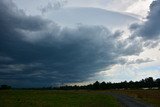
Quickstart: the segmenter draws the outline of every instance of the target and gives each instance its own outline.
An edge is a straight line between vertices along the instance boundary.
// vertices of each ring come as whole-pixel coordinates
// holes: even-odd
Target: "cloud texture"
[[[17,9],[13,2],[9,0],[1,0],[0,3],[0,67],[0,83],[5,83],[19,87],[34,87],[50,85],[55,85],[60,83],[64,83],[79,82],[84,81],[91,77],[96,73],[103,70],[108,69],[113,65],[120,63],[119,61],[120,57],[132,55],[137,55],[143,51],[142,44],[138,39],[130,40],[131,39],[121,40],[119,39],[122,34],[120,31],[114,32],[109,31],[108,29],[102,26],[93,26],[79,25],[74,28],[63,28],[59,26],[55,23],[49,20],[44,19],[39,16],[28,16],[21,10]]]
[[[160,0],[156,0],[155,2],[154,0],[150,6],[150,10],[149,14],[147,18],[147,21],[141,24],[135,24],[131,25],[131,30],[133,30],[136,34],[134,35],[138,35],[147,40],[155,40],[160,38],[160,20],[159,22],[160,16]]]

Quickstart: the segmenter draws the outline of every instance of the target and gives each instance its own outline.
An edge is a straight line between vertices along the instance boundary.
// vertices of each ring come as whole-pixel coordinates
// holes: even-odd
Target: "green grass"
[[[119,105],[119,104],[116,100],[116,99],[109,95],[103,94],[95,91],[46,91],[36,90],[32,91],[26,90],[9,90],[7,91],[0,91],[0,107],[118,107]]]

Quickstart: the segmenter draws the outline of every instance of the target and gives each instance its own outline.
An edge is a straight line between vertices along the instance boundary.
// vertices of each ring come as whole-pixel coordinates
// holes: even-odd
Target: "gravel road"
[[[132,97],[130,97],[126,95],[119,94],[113,93],[107,93],[115,97],[122,105],[122,107],[154,107],[149,104],[147,104],[143,102],[141,102],[137,100]]]

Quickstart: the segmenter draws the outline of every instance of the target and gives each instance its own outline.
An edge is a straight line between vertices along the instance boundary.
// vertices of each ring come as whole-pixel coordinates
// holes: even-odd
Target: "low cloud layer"
[[[23,11],[18,9],[10,0],[1,0],[0,3],[0,53],[0,84],[7,83],[5,84],[13,85],[19,87],[34,87],[50,85],[55,85],[60,83],[64,83],[79,82],[84,81],[91,77],[96,73],[110,68],[112,65],[120,63],[119,61],[120,57],[134,55],[139,55],[143,50],[142,46],[141,41],[137,39],[131,40],[132,39],[120,40],[122,34],[120,31],[114,32],[109,31],[108,29],[102,26],[93,26],[79,25],[74,28],[63,28],[59,26],[55,23],[49,20],[44,19],[39,16],[27,16]]]

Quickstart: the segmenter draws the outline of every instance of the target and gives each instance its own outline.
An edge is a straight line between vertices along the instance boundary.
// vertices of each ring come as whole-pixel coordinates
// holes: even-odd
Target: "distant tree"
[[[134,82],[133,81],[129,81],[128,86],[128,88],[132,88],[133,90],[134,86]]]
[[[97,80],[93,85],[93,89],[97,90],[100,89],[100,84]]]
[[[114,86],[111,82],[107,82],[106,87],[106,89],[113,89],[114,87]]]
[[[126,81],[122,82],[122,87],[126,89],[128,88],[128,82],[125,80]]]
[[[148,88],[152,88],[154,84],[154,81],[152,77],[149,77],[145,79],[145,82]]]
[[[71,86],[65,85],[67,86],[54,87],[50,87],[38,88],[40,89],[49,90],[47,89],[56,90],[98,90],[102,89],[100,90],[111,89],[139,89],[146,88],[159,87],[160,89],[160,78],[159,78],[155,80],[151,77],[147,77],[149,78],[141,79],[143,80],[132,82],[134,81],[127,82],[127,81],[116,83],[107,82],[106,84],[105,82],[99,83],[97,80],[95,83],[87,85],[81,86],[73,85],[75,86]],[[10,89],[11,87],[6,85],[2,85],[1,88],[2,89]]]
[[[87,89],[92,90],[93,89],[93,85],[91,84],[90,84],[86,86]]]
[[[100,83],[100,89],[104,90],[104,89],[108,88],[106,87],[106,83],[103,81],[104,82]]]
[[[146,83],[144,79],[143,79],[139,82],[140,84],[140,88],[147,87]]]
[[[5,85],[1,85],[0,89],[2,90],[6,90],[11,89],[11,86]]]
[[[156,86],[160,88],[160,78],[159,78],[155,80]]]

